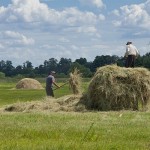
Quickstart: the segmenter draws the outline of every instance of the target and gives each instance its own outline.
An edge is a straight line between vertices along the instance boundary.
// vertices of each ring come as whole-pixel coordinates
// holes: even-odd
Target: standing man
[[[126,47],[126,51],[125,55],[126,59],[125,67],[127,68],[130,67],[134,68],[135,64],[135,59],[138,57],[139,53],[137,49],[132,43],[133,42],[127,42]]]
[[[61,87],[56,84],[54,76],[55,76],[56,72],[55,71],[51,71],[48,75],[48,77],[46,79],[46,92],[47,96],[51,96],[54,97],[54,93],[52,87],[53,87],[53,83],[56,87],[60,88]]]

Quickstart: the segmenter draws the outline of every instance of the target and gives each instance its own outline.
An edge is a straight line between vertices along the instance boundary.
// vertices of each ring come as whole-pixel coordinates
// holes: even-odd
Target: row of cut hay
[[[84,108],[86,107],[80,102],[81,95],[69,95],[56,99],[51,97],[47,97],[40,101],[25,102],[21,102],[10,105],[5,107],[1,112],[41,112],[41,111],[56,112],[62,111],[69,112],[81,112],[88,111]]]
[[[91,109],[104,110],[116,110],[129,109],[138,110],[139,108],[139,102],[143,105],[141,106],[146,106],[147,103],[150,99],[150,73],[147,69],[141,68],[124,68],[113,65],[109,65],[107,66],[101,67],[97,69],[97,71],[91,81],[88,88],[86,105]]]

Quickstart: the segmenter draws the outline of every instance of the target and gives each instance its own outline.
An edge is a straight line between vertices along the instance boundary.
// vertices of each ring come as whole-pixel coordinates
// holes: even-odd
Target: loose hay
[[[80,94],[81,92],[81,74],[78,69],[75,69],[73,73],[70,73],[70,77],[69,82],[71,88],[73,92],[73,94]]]
[[[42,85],[41,84],[41,83],[34,79],[29,78],[25,78],[21,80],[16,84],[16,89],[43,89]]]
[[[37,112],[44,111],[57,112],[62,111],[69,112],[73,111],[74,112],[84,112],[86,111],[85,106],[80,101],[81,95],[69,95],[56,99],[51,97],[47,97],[41,101],[36,101],[20,103],[16,103],[5,107],[3,110],[3,112]]]
[[[142,106],[146,106],[146,105],[150,99],[150,73],[147,69],[141,68],[126,68],[118,67],[114,65],[108,65],[110,66],[106,66],[98,68],[97,71],[91,81],[88,88],[86,105],[91,109],[106,110],[113,110],[130,109],[137,110],[140,108],[139,107],[138,103],[141,102]]]

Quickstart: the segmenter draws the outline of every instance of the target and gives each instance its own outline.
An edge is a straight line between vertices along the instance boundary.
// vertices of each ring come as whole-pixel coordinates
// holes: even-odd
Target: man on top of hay
[[[135,59],[138,57],[139,53],[137,49],[132,43],[133,42],[127,42],[126,47],[126,51],[125,56],[126,58],[125,67],[128,67],[126,68],[130,67],[134,68],[135,64]]]
[[[49,71],[48,77],[46,79],[46,92],[47,96],[51,96],[54,97],[54,93],[52,87],[53,87],[53,83],[56,87],[60,88],[60,85],[59,87],[55,81],[55,78],[54,77],[56,73],[55,71],[51,71],[50,73]]]

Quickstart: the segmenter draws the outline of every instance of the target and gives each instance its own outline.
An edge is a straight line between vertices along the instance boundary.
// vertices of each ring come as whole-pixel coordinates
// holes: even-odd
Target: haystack
[[[139,108],[139,104],[140,102],[141,106],[146,106],[148,102],[150,99],[150,73],[147,69],[141,68],[124,68],[113,65],[109,65],[107,66],[101,67],[97,69],[97,71],[91,81],[89,85],[88,91],[87,94],[87,100],[86,104],[90,109],[105,110],[103,111],[110,110],[118,110],[127,109],[138,110]]]
[[[19,89],[43,89],[43,88],[40,82],[34,79],[29,78],[25,78],[21,80],[16,84],[16,88]]]

